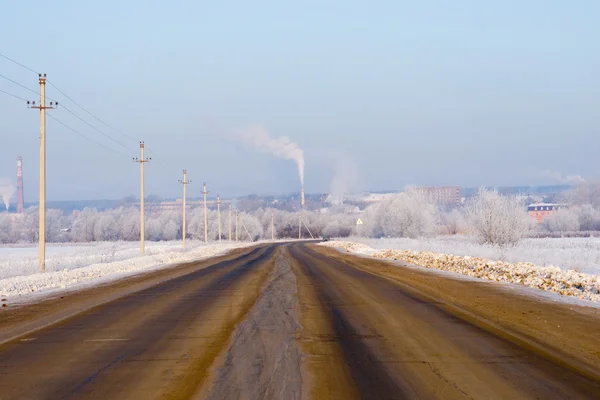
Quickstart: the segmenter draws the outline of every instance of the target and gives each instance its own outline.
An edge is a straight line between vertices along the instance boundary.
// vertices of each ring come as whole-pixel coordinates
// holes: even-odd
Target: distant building
[[[544,203],[538,203],[534,204],[530,204],[528,207],[528,214],[532,217],[536,219],[538,223],[542,222],[544,218],[545,218],[551,215],[556,211],[564,208],[568,208],[566,204]]]
[[[414,189],[422,194],[432,203],[440,205],[449,206],[458,206],[461,202],[461,188],[458,186],[421,186]]]

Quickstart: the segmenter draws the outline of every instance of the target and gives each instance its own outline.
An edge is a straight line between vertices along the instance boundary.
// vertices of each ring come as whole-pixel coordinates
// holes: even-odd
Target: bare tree
[[[476,195],[472,198],[466,208],[466,212],[467,220],[471,228],[483,243],[503,246],[514,245],[528,234],[533,226],[532,218],[527,214],[525,206],[521,200],[514,196],[502,196],[495,190],[480,189]]]
[[[579,214],[576,209],[562,209],[555,212],[543,220],[542,225],[543,229],[549,232],[559,232],[580,231],[580,218]]]
[[[464,214],[460,209],[454,209],[448,213],[441,214],[441,222],[447,234],[454,235],[461,233],[468,229]]]
[[[407,191],[393,196],[387,197],[379,203],[367,208],[365,218],[366,230],[366,234],[373,237],[409,237],[413,238],[430,235],[436,231],[437,223],[438,220],[436,207],[432,204],[420,193],[413,189],[408,189]]]

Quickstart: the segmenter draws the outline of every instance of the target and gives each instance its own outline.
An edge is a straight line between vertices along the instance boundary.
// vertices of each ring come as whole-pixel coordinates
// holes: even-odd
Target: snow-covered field
[[[91,244],[76,244],[47,246],[46,273],[38,273],[37,260],[37,247],[0,247],[0,295],[4,298],[19,296],[47,294],[73,287],[100,283],[148,271],[162,268],[175,264],[216,256],[234,248],[249,246],[256,243],[244,242],[227,242],[206,245],[198,241],[188,241],[186,250],[182,248],[180,240],[172,242],[147,242],[144,256],[139,256],[139,244],[135,242],[102,242]]]
[[[418,240],[410,239],[375,239],[353,238],[352,241],[335,241],[322,243],[325,245],[345,249],[350,252],[372,256],[377,258],[392,259],[423,267],[456,273],[486,280],[517,284],[600,303],[600,269],[597,261],[600,257],[600,243],[595,239],[590,238],[566,239],[530,239],[516,247],[503,250],[492,246],[483,246],[470,241],[466,238],[439,238]]]
[[[600,275],[600,238],[552,238],[530,239],[523,240],[516,246],[503,249],[498,247],[476,243],[472,238],[465,236],[441,236],[432,238],[414,239],[404,238],[384,239],[350,238],[346,241],[363,243],[374,249],[403,249],[415,251],[430,251],[438,253],[485,258],[491,260],[499,260],[513,263],[518,262],[530,262],[538,266],[556,266],[566,270],[570,269],[581,272]]]

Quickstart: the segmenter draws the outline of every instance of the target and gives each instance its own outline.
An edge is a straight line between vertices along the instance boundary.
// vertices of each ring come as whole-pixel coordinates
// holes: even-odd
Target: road
[[[0,399],[416,399],[600,399],[600,346],[596,337],[600,321],[598,310],[537,300],[478,282],[459,280],[414,269],[391,267],[387,262],[358,258],[308,243],[262,245],[209,261],[194,263],[97,289],[69,294],[34,305],[0,310],[0,360]]]

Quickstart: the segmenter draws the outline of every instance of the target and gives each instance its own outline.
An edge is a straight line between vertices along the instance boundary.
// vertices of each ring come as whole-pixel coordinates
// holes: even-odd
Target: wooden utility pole
[[[39,211],[38,256],[38,266],[39,272],[45,272],[45,255],[46,233],[45,229],[46,207],[46,149],[45,118],[45,110],[55,108],[59,104],[51,101],[48,107],[45,103],[45,94],[46,74],[38,74],[40,87],[40,104],[36,106],[35,101],[31,102],[27,101],[28,107],[40,110],[40,157],[39,200]]]
[[[149,158],[144,158],[144,142],[140,142],[140,158],[133,158],[134,162],[138,162],[140,165],[140,250],[142,256],[145,252],[145,231],[144,202],[144,164],[152,160]]]
[[[183,200],[182,233],[182,245],[184,249],[186,246],[186,186],[192,182],[187,180],[187,171],[185,168],[183,171],[183,180],[179,180],[179,181],[183,186]]]
[[[218,239],[220,243],[221,241],[221,222],[220,205],[221,203],[219,194],[217,194],[217,204],[218,222]]]
[[[203,185],[204,207],[204,240],[206,244],[208,240],[208,228],[207,207],[207,195],[208,193],[206,183],[205,181]]]

